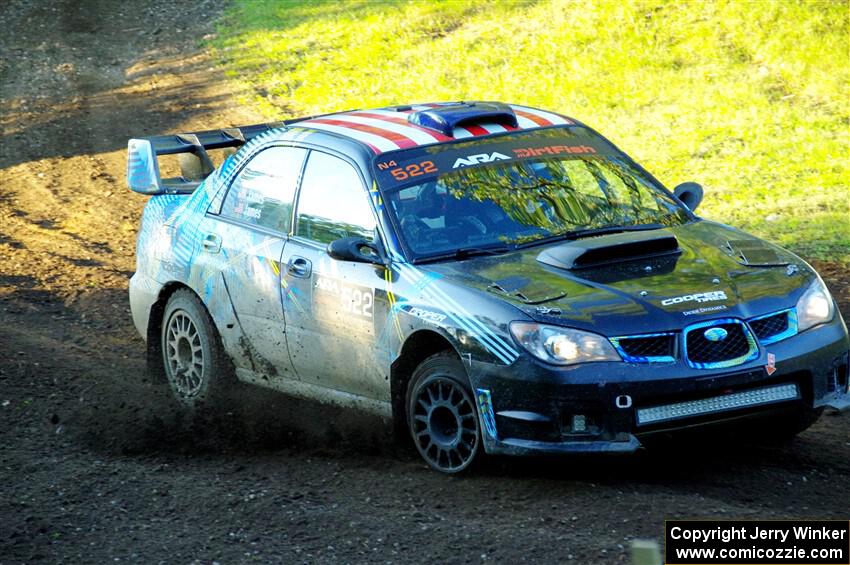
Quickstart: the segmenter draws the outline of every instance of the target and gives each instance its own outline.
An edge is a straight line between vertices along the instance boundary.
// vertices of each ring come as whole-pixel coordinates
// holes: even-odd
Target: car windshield
[[[629,159],[600,137],[579,126],[514,135],[487,142],[441,145],[383,157],[375,164],[383,199],[408,247],[418,259],[462,253],[495,252],[557,239],[632,229],[648,229],[682,224],[692,218],[683,207],[655,184]]]

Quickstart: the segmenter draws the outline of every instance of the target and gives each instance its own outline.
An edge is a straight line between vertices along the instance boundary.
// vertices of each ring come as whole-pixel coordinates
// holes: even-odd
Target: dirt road
[[[175,411],[164,384],[145,379],[142,342],[131,327],[126,295],[127,281],[133,270],[135,233],[144,199],[128,191],[123,180],[126,141],[129,136],[249,123],[260,119],[236,105],[236,94],[197,46],[222,8],[220,0],[179,3],[145,0],[136,3],[9,0],[0,11],[0,60],[0,524],[0,562],[198,562],[527,561],[624,562],[630,538],[659,538],[665,517],[846,517],[850,501],[850,419],[828,415],[789,447],[696,447],[647,453],[631,458],[497,461],[469,477],[446,478],[429,471],[408,451],[395,452],[380,422],[267,394],[248,393],[222,420],[194,427]],[[850,313],[847,276],[833,266],[821,265],[846,314]]]

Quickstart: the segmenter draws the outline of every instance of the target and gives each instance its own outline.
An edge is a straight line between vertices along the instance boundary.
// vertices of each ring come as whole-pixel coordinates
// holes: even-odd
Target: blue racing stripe
[[[518,358],[519,353],[499,336],[476,319],[457,303],[443,292],[433,286],[428,288],[423,288],[421,292],[443,309],[449,317],[462,329],[481,342],[489,352],[493,354],[506,364],[511,364]],[[412,267],[405,265],[398,265],[399,271],[406,278],[416,287],[427,275]]]

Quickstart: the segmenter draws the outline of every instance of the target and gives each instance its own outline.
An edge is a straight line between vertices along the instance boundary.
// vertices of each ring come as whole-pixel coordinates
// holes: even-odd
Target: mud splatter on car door
[[[384,286],[383,267],[332,260],[325,251],[331,241],[350,236],[361,236],[371,240],[376,234],[376,220],[360,177],[352,165],[329,154],[313,151],[308,160],[299,194],[295,236],[287,243],[281,263],[289,347],[292,360],[301,380],[364,397],[387,400],[386,380],[376,360],[383,355],[375,346],[375,320],[386,318],[385,293],[378,292],[382,304],[376,304],[375,288]]]

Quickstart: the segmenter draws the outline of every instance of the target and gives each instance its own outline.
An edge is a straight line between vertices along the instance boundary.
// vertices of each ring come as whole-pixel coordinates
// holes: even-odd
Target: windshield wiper
[[[414,262],[418,263],[433,262],[451,259],[456,260],[463,260],[474,256],[489,255],[495,255],[508,252],[513,249],[506,245],[492,245],[494,246],[461,248],[450,252],[436,255],[432,255],[420,258]]]
[[[666,226],[657,223],[626,226],[608,226],[596,228],[589,228],[564,232],[556,234],[518,245],[517,248],[524,248],[562,240],[576,240],[588,237],[633,231],[639,231],[660,229]]]
[[[586,237],[591,237],[599,235],[603,235],[633,231],[644,231],[664,228],[663,224],[654,223],[652,224],[643,224],[627,226],[611,226],[596,228],[591,228],[580,230],[576,230],[568,233],[569,239],[580,239]]]

